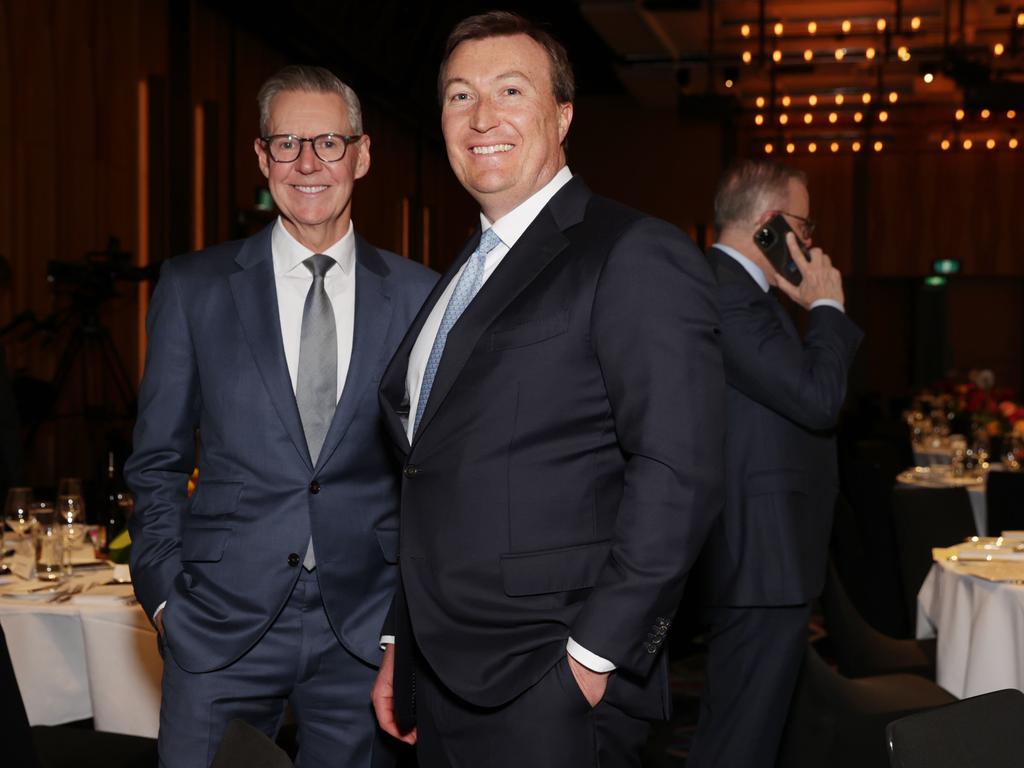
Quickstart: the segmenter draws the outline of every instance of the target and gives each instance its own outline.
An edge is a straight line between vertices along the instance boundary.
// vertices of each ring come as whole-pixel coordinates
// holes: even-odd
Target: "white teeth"
[[[511,151],[515,146],[511,144],[496,144],[498,145],[482,146],[475,146],[470,150],[475,154],[480,155]]]
[[[297,184],[295,188],[304,193],[317,193],[327,189],[327,185],[315,186],[298,186]]]

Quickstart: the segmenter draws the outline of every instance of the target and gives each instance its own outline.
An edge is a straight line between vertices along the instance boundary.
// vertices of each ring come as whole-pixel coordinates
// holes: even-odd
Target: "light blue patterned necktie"
[[[446,308],[427,361],[423,376],[414,423],[413,435],[418,430],[443,353],[448,334],[481,287],[486,257],[502,240],[492,229],[487,229],[483,234],[476,250],[471,256],[457,283]]]

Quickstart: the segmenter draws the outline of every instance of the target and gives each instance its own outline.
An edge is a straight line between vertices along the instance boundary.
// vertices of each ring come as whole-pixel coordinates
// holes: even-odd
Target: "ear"
[[[354,178],[357,179],[364,177],[369,171],[371,163],[370,147],[371,143],[369,134],[363,134],[356,146],[358,150],[354,172]]]
[[[559,130],[559,142],[563,143],[568,133],[573,116],[573,106],[572,102],[567,102],[559,106],[559,114],[558,118]]]
[[[265,178],[269,178],[269,165],[271,161],[261,140],[257,138],[254,141],[254,147],[258,160],[258,164],[261,171]]]

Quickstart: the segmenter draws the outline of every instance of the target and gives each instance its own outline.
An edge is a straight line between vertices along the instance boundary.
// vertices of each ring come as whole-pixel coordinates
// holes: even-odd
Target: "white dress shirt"
[[[716,242],[712,247],[719,249],[739,263],[766,294],[770,289],[770,285],[762,269],[753,261],[732,247]],[[832,307],[841,312],[846,313],[843,304],[832,299],[824,298],[812,302],[810,309],[822,306]]]
[[[481,232],[492,228],[502,241],[485,257],[483,282],[487,281],[511,249],[554,195],[573,178],[568,166],[563,166],[547,184],[518,206],[495,222],[490,222],[483,213],[480,214]],[[460,276],[465,267],[465,263],[451,280],[428,316],[410,353],[406,381],[406,393],[410,407],[406,425],[407,435],[411,444],[424,371],[446,308]],[[597,672],[610,672],[616,668],[613,663],[589,651],[569,637],[566,649],[574,659],[586,667]],[[384,644],[395,642],[393,636],[383,636],[381,640]]]
[[[271,243],[281,333],[288,370],[294,392],[297,382],[302,320],[305,301],[313,280],[312,273],[302,262],[316,253],[298,242],[286,229],[279,217],[273,229]],[[341,398],[349,367],[353,341],[355,298],[355,250],[354,227],[350,220],[348,231],[341,239],[322,252],[336,261],[336,265],[326,272],[324,283],[326,292],[331,302],[336,323],[338,348],[337,399]]]
[[[293,391],[297,384],[302,319],[306,297],[313,282],[312,273],[302,262],[315,253],[298,242],[284,227],[279,217],[272,232],[271,246],[282,341]],[[337,400],[341,396],[349,367],[353,340],[355,297],[355,251],[354,224],[350,221],[348,231],[341,239],[323,252],[337,263],[325,275],[325,290],[332,304],[337,330],[338,353]],[[154,621],[166,604],[166,600],[158,606],[153,615]]]

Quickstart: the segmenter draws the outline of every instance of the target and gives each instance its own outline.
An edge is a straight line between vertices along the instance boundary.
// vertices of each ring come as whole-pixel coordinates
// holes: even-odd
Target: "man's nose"
[[[498,123],[496,110],[490,99],[481,97],[477,102],[472,112],[470,124],[471,128],[479,132],[485,132],[495,126]]]
[[[319,168],[320,162],[314,151],[312,142],[303,142],[300,151],[299,156],[296,162],[299,166],[299,170],[305,173],[310,173],[314,172]]]

